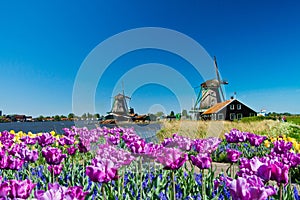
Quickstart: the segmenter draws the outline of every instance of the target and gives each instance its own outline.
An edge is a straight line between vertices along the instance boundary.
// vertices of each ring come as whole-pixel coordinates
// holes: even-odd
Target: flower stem
[[[143,194],[143,177],[142,162],[142,158],[144,157],[141,156],[139,161],[140,161],[139,165],[140,163],[140,199],[144,199],[142,198]]]
[[[106,198],[105,189],[105,183],[102,183],[101,190],[102,188],[102,193],[104,200],[108,199]]]
[[[176,189],[175,178],[175,174],[173,169],[172,171],[172,175],[173,189],[173,197],[172,195],[173,199],[174,200],[176,200]]]
[[[280,190],[279,188],[280,195],[279,193],[280,197],[279,199],[282,200],[283,196],[283,186],[281,182],[280,184]]]

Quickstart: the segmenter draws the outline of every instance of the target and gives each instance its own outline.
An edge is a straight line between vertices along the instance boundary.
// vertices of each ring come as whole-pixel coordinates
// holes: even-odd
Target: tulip
[[[67,190],[67,188],[63,186],[61,186],[57,183],[52,183],[54,184],[49,183],[48,185],[48,189],[47,191],[39,190],[35,191],[34,195],[37,200],[57,200],[64,199],[64,195]]]
[[[114,165],[114,163],[110,160],[106,159],[101,162],[96,163],[95,162],[96,166],[87,166],[86,169],[86,175],[94,182],[106,183],[112,180],[116,180],[118,178],[117,173],[117,169]]]
[[[179,149],[175,148],[167,148],[165,147],[161,149],[157,155],[157,156],[156,160],[163,165],[164,165],[164,169],[171,170],[175,170],[180,168],[188,159],[188,158],[187,154],[180,151]]]
[[[37,184],[33,184],[30,180],[26,179],[27,180],[9,180],[10,190],[8,196],[9,197],[13,199],[16,198],[26,199],[29,198],[30,194],[31,194],[32,190],[35,186]]]
[[[293,142],[286,142],[283,140],[278,140],[280,141],[275,141],[274,144],[274,148],[273,146],[272,152],[274,152],[278,154],[283,154],[287,152],[291,149],[293,144],[291,143]]]
[[[78,149],[73,146],[72,146],[68,148],[67,147],[67,151],[69,155],[74,155],[76,152],[77,150]]]
[[[83,192],[83,187],[79,186],[72,186],[74,187],[69,187],[65,193],[65,198],[68,199],[84,200],[86,195],[90,193],[88,192]]]
[[[240,131],[236,129],[233,129],[229,132],[231,133],[225,133],[225,137],[227,142],[229,143],[233,143],[242,142],[246,141],[247,138],[246,133]]]
[[[60,164],[63,160],[65,157],[66,159],[66,154],[62,154],[61,150],[56,148],[51,147],[47,146],[49,147],[43,149],[42,152],[42,154],[46,161],[49,165],[56,165]]]
[[[239,158],[242,153],[236,150],[232,149],[228,149],[226,150],[227,154],[227,159],[231,162],[237,162]]]
[[[63,168],[61,164],[59,165],[49,165],[48,167],[48,171],[49,169],[50,173],[56,175],[54,176],[58,176],[61,172]]]
[[[10,189],[8,182],[2,182],[4,183],[0,183],[0,197],[1,199],[8,196],[8,191],[9,193]],[[2,180],[2,177],[1,178]]]
[[[55,139],[50,133],[43,133],[42,135],[37,137],[38,142],[40,146],[44,147],[50,145],[54,143]]]
[[[200,154],[200,153],[196,156],[191,155],[190,158],[192,162],[192,164],[196,166],[200,169],[209,169],[211,166],[212,160],[209,154]]]
[[[252,146],[260,146],[260,145],[266,138],[265,136],[261,136],[251,133],[247,133],[247,138],[249,142]]]

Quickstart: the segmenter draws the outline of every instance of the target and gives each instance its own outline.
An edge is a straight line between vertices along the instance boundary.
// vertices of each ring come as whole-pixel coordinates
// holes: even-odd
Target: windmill
[[[114,101],[110,113],[119,115],[128,116],[129,112],[127,103],[126,99],[128,99],[130,100],[131,98],[125,95],[124,90],[124,86],[122,81],[122,94],[120,93],[114,97]]]
[[[228,83],[227,81],[223,80],[220,79],[220,78],[216,57],[214,57],[214,61],[216,72],[216,79],[207,80],[200,85],[200,91],[198,94],[197,99],[191,112],[194,113],[201,113],[218,103],[225,101],[225,98],[224,93],[222,89],[222,85],[227,85]]]

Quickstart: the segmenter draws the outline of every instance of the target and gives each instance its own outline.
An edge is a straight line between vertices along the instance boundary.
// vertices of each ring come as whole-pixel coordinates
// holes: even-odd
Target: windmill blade
[[[220,84],[220,89],[219,87],[222,97],[222,101],[225,101],[225,98],[224,93]]]
[[[214,56],[214,60],[216,71],[217,79],[219,83],[220,86],[221,84],[221,82],[219,72],[217,63],[216,56]]]

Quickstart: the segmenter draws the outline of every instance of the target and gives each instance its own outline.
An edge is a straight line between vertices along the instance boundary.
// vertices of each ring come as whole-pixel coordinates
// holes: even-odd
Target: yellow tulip
[[[270,147],[270,143],[269,140],[265,140],[264,143],[265,147],[269,148]]]
[[[12,134],[15,134],[15,131],[14,130],[10,130],[11,135]]]
[[[51,131],[50,133],[53,137],[54,136],[56,135],[55,131]]]

